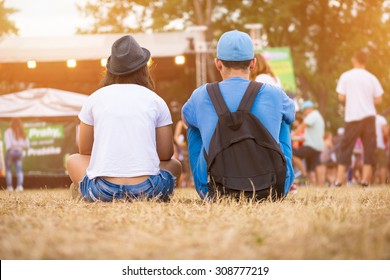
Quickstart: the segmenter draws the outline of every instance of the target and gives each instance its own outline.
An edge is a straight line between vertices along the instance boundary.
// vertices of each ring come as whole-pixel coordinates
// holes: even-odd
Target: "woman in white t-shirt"
[[[119,39],[113,44],[111,54],[108,60],[106,75],[102,82],[101,88],[89,96],[80,113],[79,154],[74,154],[67,159],[67,168],[74,187],[78,186],[78,191],[86,201],[111,201],[115,199],[125,199],[154,198],[164,201],[168,201],[173,192],[176,177],[180,176],[181,166],[177,160],[172,159],[173,151],[172,119],[168,107],[162,98],[154,92],[154,85],[149,73],[147,63],[150,58],[150,52],[146,49],[140,47],[133,37],[128,35]]]

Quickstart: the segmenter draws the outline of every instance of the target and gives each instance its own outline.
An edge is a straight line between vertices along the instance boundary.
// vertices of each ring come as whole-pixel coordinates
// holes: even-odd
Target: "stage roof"
[[[34,60],[38,62],[46,62],[63,61],[68,59],[85,60],[94,60],[109,57],[113,42],[125,34],[98,34],[96,35],[77,35],[65,37],[5,37],[0,38],[0,63],[23,63],[29,60]],[[142,34],[144,33],[131,34],[141,46],[150,50],[153,57],[166,57],[180,55],[188,51],[188,38],[192,38],[197,34],[186,32],[167,32],[165,33],[160,33]]]
[[[77,116],[80,111],[82,106],[88,97],[87,95],[72,92],[49,88],[36,88],[7,94],[0,96],[0,118],[23,117],[54,117]]]

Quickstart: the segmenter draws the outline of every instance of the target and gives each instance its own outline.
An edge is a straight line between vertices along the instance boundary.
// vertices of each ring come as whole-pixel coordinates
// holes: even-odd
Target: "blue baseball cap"
[[[234,31],[229,31],[224,33],[220,38],[217,45],[217,58],[221,60],[228,61],[243,61],[250,60],[254,58],[254,48],[252,40],[248,34],[237,30],[232,30]]]
[[[304,101],[301,106],[301,109],[302,111],[308,108],[312,108],[314,107],[314,103],[312,101],[308,100],[306,101]]]

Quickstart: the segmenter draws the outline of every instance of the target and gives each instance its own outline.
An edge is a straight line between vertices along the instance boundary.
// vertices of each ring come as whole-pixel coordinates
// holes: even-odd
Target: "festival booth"
[[[67,173],[65,167],[65,161],[68,155],[78,151],[77,142],[77,132],[79,121],[77,116],[80,111],[83,104],[88,96],[82,94],[49,88],[36,88],[7,94],[0,96],[0,131],[3,140],[5,130],[9,127],[10,119],[14,117],[21,118],[24,124],[27,136],[30,142],[30,147],[25,150],[25,154],[23,162],[23,168],[26,179],[29,177],[40,178],[40,184],[46,185],[47,181],[54,178],[67,178]],[[3,145],[3,150],[5,156],[5,146]],[[26,187],[29,187],[26,180]]]

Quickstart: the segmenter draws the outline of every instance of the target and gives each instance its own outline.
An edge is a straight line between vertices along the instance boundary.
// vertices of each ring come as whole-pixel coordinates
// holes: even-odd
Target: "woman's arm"
[[[172,158],[174,149],[173,146],[173,142],[172,125],[166,125],[168,126],[164,126],[156,128],[156,142],[157,152],[160,160],[163,161],[169,160]]]
[[[91,155],[94,139],[94,127],[86,124],[82,122],[80,122],[79,135],[79,139],[78,143],[79,149],[79,153],[83,155]]]

